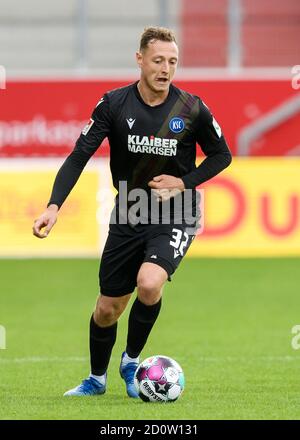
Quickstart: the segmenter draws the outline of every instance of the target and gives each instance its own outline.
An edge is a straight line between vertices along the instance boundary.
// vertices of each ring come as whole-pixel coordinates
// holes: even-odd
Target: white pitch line
[[[257,361],[270,362],[287,362],[296,361],[300,362],[300,356],[290,356],[268,356],[246,357],[200,357],[194,360],[205,363],[206,362],[218,362],[222,361],[229,362],[253,362]],[[89,358],[87,357],[43,357],[35,356],[33,357],[11,358],[0,358],[0,364],[23,363],[32,363],[55,362],[88,362]],[[175,358],[180,362],[184,362],[184,358]]]
[[[29,363],[50,362],[85,362],[89,359],[86,357],[24,357],[22,358],[7,358],[1,359],[0,357],[0,364],[5,363],[3,364],[10,363]]]
[[[206,357],[196,358],[202,362],[218,362],[222,361],[231,362],[253,362],[257,361],[270,362],[276,361],[274,362],[282,362],[299,361],[300,363],[300,356],[291,356],[285,355],[287,356],[268,356],[236,357],[232,356],[216,357]]]

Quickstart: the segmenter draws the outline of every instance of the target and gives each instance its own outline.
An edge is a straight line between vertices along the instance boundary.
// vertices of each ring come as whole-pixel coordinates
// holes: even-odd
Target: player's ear
[[[140,52],[136,52],[136,60],[139,67],[141,68],[142,62],[142,54]]]

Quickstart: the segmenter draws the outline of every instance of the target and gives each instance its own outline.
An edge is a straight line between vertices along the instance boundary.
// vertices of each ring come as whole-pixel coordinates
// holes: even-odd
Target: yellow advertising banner
[[[200,187],[204,190],[204,223],[203,233],[197,236],[189,251],[189,255],[198,256],[300,256],[300,158],[280,157],[276,158],[234,158],[230,168]]]
[[[46,239],[39,239],[33,236],[32,231],[33,220],[43,212],[49,199],[57,168],[51,170],[45,169],[39,170],[35,169],[23,170],[18,169],[0,170],[0,255],[5,256],[61,256],[90,255],[99,253],[99,229],[96,221],[97,205],[96,197],[99,183],[99,173],[95,171],[88,171],[82,174],[81,178],[61,209],[56,225]]]
[[[200,187],[204,195],[202,223],[204,229],[195,239],[188,253],[189,256],[252,256],[256,257],[273,256],[300,256],[300,158],[234,158],[230,167],[222,173]],[[40,240],[32,235],[32,224],[34,219],[42,213],[46,206],[58,167],[46,165],[42,162],[32,167],[29,160],[23,161],[21,166],[6,165],[0,164],[0,256],[98,256],[105,242],[108,223],[114,195],[112,188],[108,159],[98,159],[96,166],[84,170],[78,182],[61,209],[57,223],[47,238]]]

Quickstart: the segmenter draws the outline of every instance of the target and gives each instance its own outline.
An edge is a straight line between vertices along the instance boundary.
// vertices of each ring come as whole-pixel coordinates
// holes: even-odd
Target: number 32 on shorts
[[[173,242],[171,239],[170,244],[173,248],[174,246],[174,258],[176,258],[180,255],[183,256],[183,254],[184,250],[187,245],[189,237],[189,235],[181,230],[176,228],[172,228],[172,236]]]

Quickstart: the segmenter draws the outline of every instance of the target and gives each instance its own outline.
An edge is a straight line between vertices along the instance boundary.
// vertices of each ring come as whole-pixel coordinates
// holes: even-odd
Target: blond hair
[[[149,43],[158,40],[160,41],[173,42],[177,43],[175,36],[172,30],[162,27],[148,27],[144,29],[144,31],[141,36],[140,43],[140,52],[141,52],[147,48]]]

